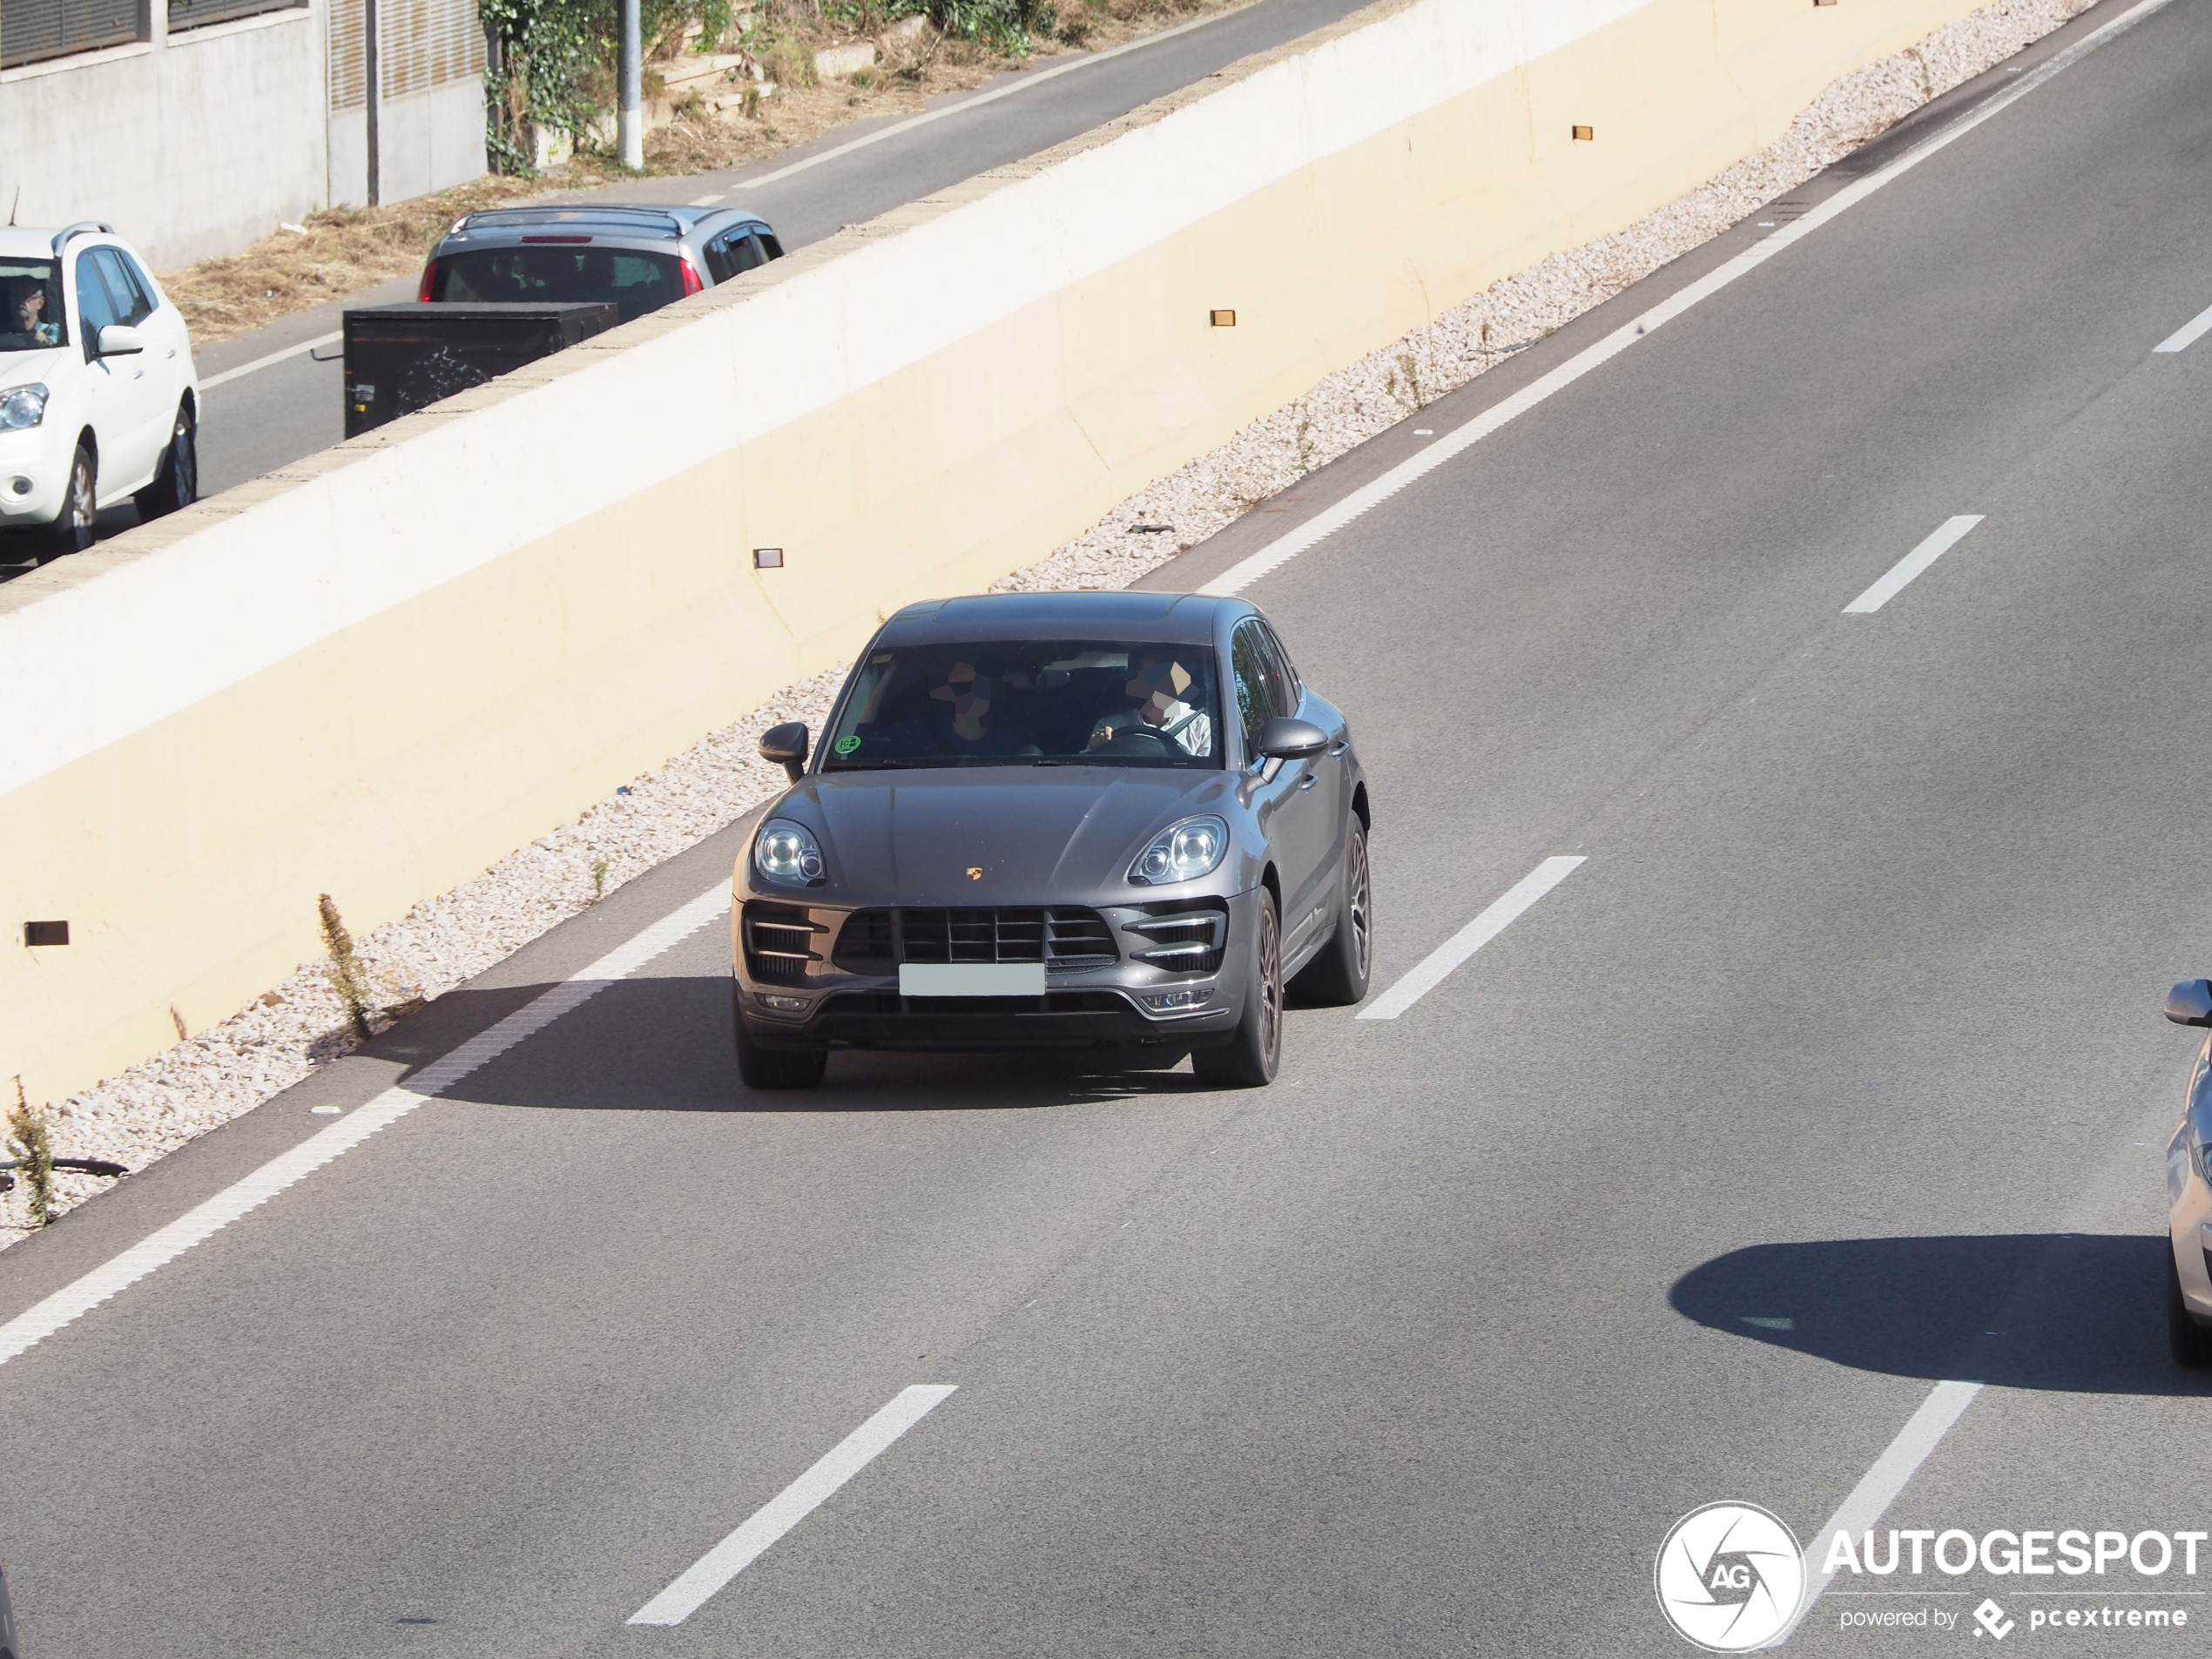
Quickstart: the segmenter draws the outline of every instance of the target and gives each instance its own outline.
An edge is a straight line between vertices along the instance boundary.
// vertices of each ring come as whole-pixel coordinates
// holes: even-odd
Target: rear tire
[[[2212,1333],[2192,1318],[2185,1302],[2169,1237],[2165,1252],[2167,1267],[2167,1315],[2169,1345],[2175,1363],[2185,1368],[2202,1369],[2212,1366]]]
[[[1274,895],[1264,887],[1258,892],[1251,982],[1246,1002],[1232,1039],[1227,1045],[1193,1051],[1193,1071],[1201,1081],[1224,1088],[1266,1086],[1275,1076],[1280,1060],[1283,997],[1279,919]]]
[[[1355,816],[1351,822],[1335,928],[1330,940],[1292,981],[1291,989],[1303,1001],[1319,1006],[1351,1006],[1363,1001],[1369,989],[1372,960],[1372,901],[1371,881],[1365,828]]]
[[[740,1079],[748,1089],[759,1091],[814,1088],[823,1081],[828,1055],[826,1049],[786,1050],[765,1048],[752,1041],[740,1008],[733,1006],[736,1055]],[[743,992],[733,985],[733,1004]]]
[[[80,442],[74,451],[63,511],[48,532],[48,557],[89,550],[97,540],[97,464],[91,451]]]
[[[199,494],[196,447],[196,423],[188,407],[180,403],[176,414],[172,439],[153,483],[132,496],[142,520],[150,520],[191,505]]]

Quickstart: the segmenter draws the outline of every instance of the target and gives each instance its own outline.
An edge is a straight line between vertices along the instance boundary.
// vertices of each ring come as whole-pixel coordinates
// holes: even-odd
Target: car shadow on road
[[[1916,1378],[1978,1380],[2021,1389],[2115,1394],[2202,1394],[2208,1379],[2177,1368],[2168,1352],[2164,1324],[2166,1239],[2157,1235],[2028,1234],[1889,1238],[1766,1244],[1738,1250],[1699,1265],[1675,1283],[1669,1298],[1677,1312],[1705,1326],[1866,1371]]]
[[[1015,1109],[1204,1091],[1189,1070],[1132,1069],[1106,1051],[833,1053],[824,1084],[811,1089],[752,1091],[737,1076],[727,977],[638,977],[615,982],[443,1091],[442,1097],[494,1104],[570,1109],[792,1112]],[[374,1040],[368,1052],[402,1063],[401,1087],[428,1065],[528,1004],[550,987],[536,985],[452,992]]]

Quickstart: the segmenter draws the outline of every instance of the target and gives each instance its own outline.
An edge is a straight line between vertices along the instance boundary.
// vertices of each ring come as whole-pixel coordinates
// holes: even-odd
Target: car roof
[[[671,240],[682,239],[707,221],[758,222],[758,216],[737,209],[684,206],[582,203],[488,210],[464,215],[447,234],[467,236],[489,232],[523,233],[550,225],[606,238]]]
[[[91,221],[84,221],[81,226],[66,227],[0,226],[0,257],[51,260],[54,255],[53,241],[66,228],[78,232],[71,239],[121,244],[123,239],[111,229],[93,229]]]
[[[1244,601],[1202,595],[1123,590],[989,594],[924,602],[905,607],[889,618],[878,638],[893,645],[974,640],[1091,639],[1136,637],[1161,643],[1211,644],[1227,617],[1251,613],[1251,607]]]

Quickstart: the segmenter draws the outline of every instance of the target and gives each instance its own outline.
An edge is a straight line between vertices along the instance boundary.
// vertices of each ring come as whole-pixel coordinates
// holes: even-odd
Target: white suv
[[[107,225],[88,220],[57,232],[0,228],[0,527],[57,530],[61,551],[91,547],[98,509],[130,496],[145,518],[188,505],[199,491],[195,440],[199,391],[186,324],[135,253]]]

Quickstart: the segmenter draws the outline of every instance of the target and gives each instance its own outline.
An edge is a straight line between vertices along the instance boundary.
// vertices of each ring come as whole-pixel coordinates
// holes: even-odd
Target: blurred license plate
[[[911,997],[968,997],[978,996],[1042,997],[1046,990],[1045,968],[1042,963],[1011,964],[903,964],[900,971],[900,994]]]

